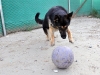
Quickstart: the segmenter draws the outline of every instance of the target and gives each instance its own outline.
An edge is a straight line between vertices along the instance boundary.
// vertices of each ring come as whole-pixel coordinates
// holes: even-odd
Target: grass
[[[90,13],[91,16],[93,17],[100,18],[100,15],[97,10],[93,8],[91,12]]]

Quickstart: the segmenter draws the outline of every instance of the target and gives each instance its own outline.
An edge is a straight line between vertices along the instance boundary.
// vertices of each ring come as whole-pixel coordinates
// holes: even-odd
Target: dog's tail
[[[39,19],[40,12],[39,14],[38,12],[35,16],[35,21],[40,24],[43,24],[43,20]]]

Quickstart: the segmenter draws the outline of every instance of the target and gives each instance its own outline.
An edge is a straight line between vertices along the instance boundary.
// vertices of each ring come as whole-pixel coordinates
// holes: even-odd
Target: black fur
[[[39,14],[38,12],[35,16],[35,21],[40,24],[43,24],[43,20],[39,19],[40,12]]]
[[[52,7],[46,14],[44,20],[39,19],[40,12],[39,14],[38,12],[35,16],[35,21],[38,23],[43,25],[43,29],[46,35],[48,35],[48,30],[47,32],[48,28],[49,30],[50,24],[53,28],[58,29],[62,38],[65,39],[66,37],[66,33],[67,29],[70,24],[70,22],[73,12],[69,13],[61,6],[54,6],[56,7]],[[50,19],[51,23],[51,25],[49,22]]]

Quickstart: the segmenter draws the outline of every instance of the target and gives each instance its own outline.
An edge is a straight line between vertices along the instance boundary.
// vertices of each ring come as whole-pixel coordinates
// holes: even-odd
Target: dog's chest
[[[50,19],[48,20],[49,24],[49,27],[52,27],[56,32],[58,30],[58,26],[56,26],[53,24],[52,23]]]

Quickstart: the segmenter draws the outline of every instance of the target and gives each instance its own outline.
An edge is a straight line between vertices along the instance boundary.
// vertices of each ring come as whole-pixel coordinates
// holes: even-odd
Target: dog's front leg
[[[73,43],[73,41],[72,34],[69,28],[67,30],[69,42]]]
[[[49,30],[49,34],[51,46],[54,46],[55,44],[54,33],[54,31],[52,27],[50,27]]]

